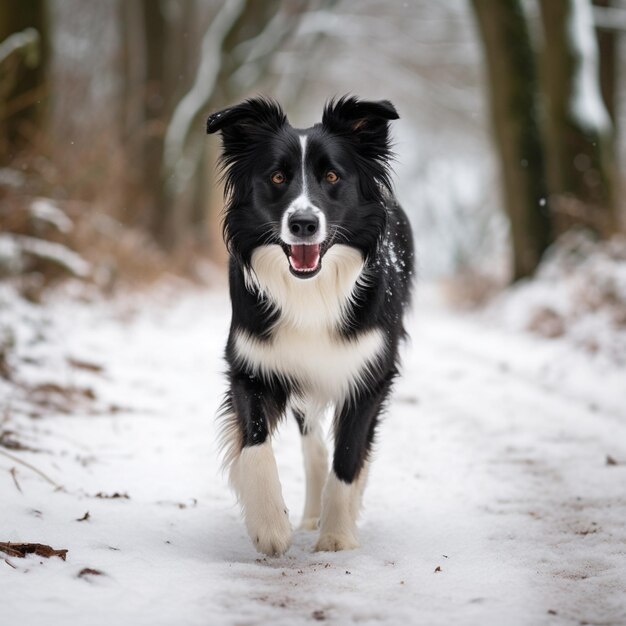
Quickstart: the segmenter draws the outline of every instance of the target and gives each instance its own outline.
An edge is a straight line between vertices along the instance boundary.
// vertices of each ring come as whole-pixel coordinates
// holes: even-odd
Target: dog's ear
[[[220,158],[220,166],[224,183],[225,196],[233,196],[237,190],[251,189],[250,184],[236,186],[236,182],[250,175],[250,165],[256,157],[260,146],[267,140],[268,135],[281,129],[288,121],[279,104],[269,98],[257,97],[246,100],[239,104],[211,114],[207,121],[207,134],[222,132],[222,152]]]
[[[207,133],[211,134],[220,131],[225,139],[231,136],[239,136],[249,134],[253,135],[258,131],[277,130],[286,124],[287,119],[279,104],[269,98],[257,97],[246,100],[239,104],[211,114],[207,121]]]
[[[400,118],[395,108],[388,100],[376,101],[364,101],[352,96],[343,96],[342,98],[328,102],[325,108],[322,120],[322,126],[331,132],[348,140],[357,155],[356,163],[363,174],[360,178],[362,192],[367,197],[380,197],[380,185],[390,191],[392,187],[389,164],[393,157],[389,137],[389,121]]]
[[[362,143],[369,141],[386,143],[388,138],[388,121],[400,118],[392,103],[386,100],[378,101],[364,101],[352,96],[344,96],[339,99],[328,102],[325,108],[322,120],[323,126],[336,133],[344,134],[348,133],[352,134]]]

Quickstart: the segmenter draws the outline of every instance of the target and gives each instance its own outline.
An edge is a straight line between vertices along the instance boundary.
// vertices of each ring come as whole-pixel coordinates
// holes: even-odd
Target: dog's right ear
[[[255,97],[247,100],[239,104],[211,114],[207,121],[207,133],[211,134],[220,131],[226,140],[229,136],[253,135],[257,132],[268,131],[276,131],[286,124],[287,119],[279,104],[273,100],[262,97]]]

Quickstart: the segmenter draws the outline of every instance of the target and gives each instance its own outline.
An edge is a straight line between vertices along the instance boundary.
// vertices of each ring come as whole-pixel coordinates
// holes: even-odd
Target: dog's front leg
[[[342,408],[336,412],[334,427],[335,431],[335,446],[332,469],[325,486],[322,501],[322,513],[320,521],[320,536],[315,548],[318,551],[335,551],[356,548],[358,543],[356,522],[360,508],[368,470],[368,458],[381,408],[389,392],[396,371],[392,371],[371,388],[360,392],[356,397],[346,402]]]
[[[232,454],[230,480],[237,494],[250,538],[258,551],[271,556],[284,554],[290,545],[291,533],[287,507],[284,502],[275,459],[271,444],[270,433],[276,422],[284,411],[285,401],[281,394],[269,390],[260,379],[242,375],[231,377],[230,404],[233,412],[230,427],[238,441]]]
[[[306,481],[305,504],[300,529],[315,530],[319,527],[319,520],[321,513],[321,504],[323,489],[328,473],[327,449],[323,439],[320,423],[324,412],[309,405],[306,409],[307,417],[299,411],[295,411],[296,420],[300,429]]]

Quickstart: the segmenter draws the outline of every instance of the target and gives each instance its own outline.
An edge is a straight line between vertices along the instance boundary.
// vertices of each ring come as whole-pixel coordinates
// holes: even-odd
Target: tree
[[[543,73],[541,84],[536,80],[535,61],[521,0],[473,0],[488,69],[492,114],[502,169],[506,205],[510,219],[514,257],[514,279],[531,274],[537,265],[542,253],[553,239],[573,227],[586,227],[601,237],[608,237],[617,229],[616,182],[613,127],[601,90],[610,107],[614,104],[614,41],[604,45],[606,56],[603,66],[599,66],[598,49],[590,0],[539,0],[544,37],[541,57]],[[547,101],[543,134],[539,125],[538,102]],[[603,81],[600,81],[599,67],[603,67]],[[608,0],[596,0],[602,6]]]
[[[169,251],[196,245],[218,249],[219,245],[212,233],[221,233],[214,201],[216,146],[207,141],[204,134],[204,120],[210,111],[243,98],[263,83],[274,55],[286,39],[293,34],[296,25],[309,4],[309,0],[270,0],[266,2],[247,0],[230,0],[226,2],[198,3],[191,0],[164,0],[159,3],[144,1],[121,4],[121,21],[123,25],[123,49],[125,128],[125,142],[130,153],[128,163],[130,204],[142,207],[137,213],[158,243]]]
[[[616,124],[616,118],[618,79],[618,53],[617,34],[615,29],[598,24],[596,18],[596,13],[605,9],[612,10],[612,0],[593,0],[594,8],[594,22],[596,22],[599,59],[599,70],[600,86],[604,103],[608,113],[611,118],[614,128]],[[607,20],[610,22],[610,12]],[[617,135],[617,131],[613,134]]]
[[[617,214],[615,196],[616,179],[613,126],[600,89],[598,48],[590,0],[540,0],[544,36],[543,62],[545,67],[544,86],[548,101],[547,133],[550,156],[548,170],[552,213],[555,232],[559,234],[574,226],[585,226],[601,236],[611,235],[617,229]],[[605,80],[607,96],[610,102],[610,80]],[[610,64],[604,69],[610,73]]]
[[[47,31],[47,23],[43,0],[4,0],[0,5],[0,42],[3,46],[0,73],[0,136],[2,140],[0,147],[0,157],[4,160],[14,155],[15,151],[32,139],[36,126],[41,119],[46,92],[44,59],[46,55],[48,42]]]
[[[545,157],[538,116],[537,85],[535,62],[525,17],[520,0],[472,0],[485,52],[494,133],[503,176],[504,205],[509,218],[513,255],[513,278],[518,279],[532,274],[545,250],[551,241],[551,226],[546,204],[548,194],[545,173]]]
[[[189,240],[189,235],[200,242],[208,236],[207,222],[211,224],[211,232],[221,232],[216,226],[216,216],[207,179],[215,181],[208,168],[214,169],[215,158],[202,134],[203,122],[207,113],[247,96],[252,88],[262,84],[273,56],[288,37],[294,33],[296,25],[309,5],[310,0],[301,0],[256,2],[252,0],[231,0],[222,4],[214,16],[202,40],[200,61],[193,85],[180,100],[173,111],[165,132],[160,178],[161,206],[155,226],[155,235],[158,241],[169,249]]]

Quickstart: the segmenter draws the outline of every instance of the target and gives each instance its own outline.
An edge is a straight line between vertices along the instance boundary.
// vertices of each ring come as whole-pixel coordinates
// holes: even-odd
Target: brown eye
[[[271,176],[271,180],[274,184],[279,185],[284,184],[282,183],[286,182],[286,178],[285,174],[281,171],[275,171]]]
[[[336,172],[331,170],[327,172],[325,177],[327,182],[333,184],[339,181],[339,177]]]

